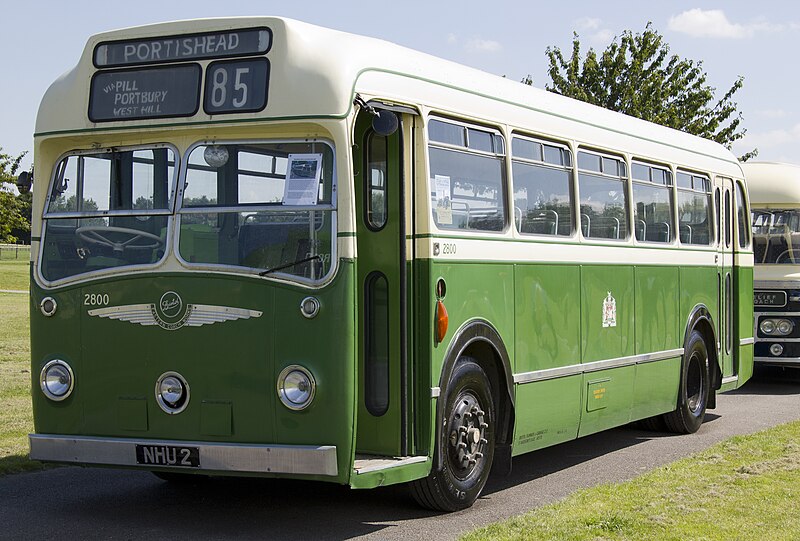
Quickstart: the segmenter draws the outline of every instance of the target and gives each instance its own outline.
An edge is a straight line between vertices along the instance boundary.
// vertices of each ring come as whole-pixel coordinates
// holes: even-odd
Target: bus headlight
[[[71,393],[74,387],[74,375],[70,366],[65,361],[58,359],[49,361],[42,369],[40,376],[40,384],[42,392],[50,399],[54,401],[61,401],[67,398]]]
[[[792,321],[785,319],[780,319],[777,324],[777,330],[778,334],[784,335],[788,335],[792,332],[794,325]]]
[[[794,322],[788,319],[763,319],[759,325],[761,332],[768,335],[778,335],[785,336],[791,334],[794,328]]]
[[[169,414],[176,414],[185,410],[189,402],[189,387],[184,378],[176,372],[166,372],[158,378],[155,389],[156,399],[159,406],[163,411]]]
[[[277,392],[282,403],[289,409],[297,411],[307,408],[311,403],[315,395],[316,388],[316,384],[312,374],[305,368],[298,365],[290,365],[283,369],[278,377],[277,384]]]

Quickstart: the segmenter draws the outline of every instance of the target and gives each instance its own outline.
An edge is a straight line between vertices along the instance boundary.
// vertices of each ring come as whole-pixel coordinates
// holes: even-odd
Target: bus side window
[[[711,245],[713,240],[711,226],[712,222],[711,207],[711,183],[708,177],[678,171],[676,176],[678,192],[679,237],[682,243],[697,245]]]
[[[504,143],[501,135],[490,130],[463,126],[459,124],[435,120],[431,120],[428,127],[429,143],[431,205],[434,222],[439,229],[451,229],[493,231],[501,231],[505,228],[506,218]]]
[[[735,184],[736,188],[737,225],[738,241],[739,248],[747,248],[750,243],[750,229],[748,226],[748,215],[746,211],[745,197],[745,192],[742,183],[737,181]]]
[[[632,189],[634,204],[634,229],[637,242],[654,242],[667,243],[672,241],[672,233],[674,229],[672,225],[672,175],[669,169],[633,161],[632,166]]]
[[[625,240],[628,236],[628,207],[626,183],[627,176],[625,162],[621,159],[580,150],[578,157],[581,229],[584,237],[615,240]]]
[[[571,185],[571,154],[567,148],[515,136],[512,140],[512,171],[514,182],[514,221],[519,232],[525,234],[554,235],[568,236],[572,234],[573,226]]]

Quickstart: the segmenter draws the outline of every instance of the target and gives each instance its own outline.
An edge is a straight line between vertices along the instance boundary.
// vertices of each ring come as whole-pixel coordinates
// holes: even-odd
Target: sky
[[[800,106],[795,102],[800,79],[795,52],[800,44],[800,3],[773,0],[712,2],[694,1],[651,2],[614,0],[598,1],[476,0],[403,0],[395,3],[354,0],[307,0],[281,3],[268,0],[137,0],[133,2],[85,0],[32,0],[4,4],[2,30],[0,34],[0,60],[6,80],[0,87],[0,146],[3,152],[15,156],[24,151],[30,152],[21,164],[26,170],[32,161],[33,133],[39,101],[52,81],[76,64],[89,36],[103,31],[171,20],[226,16],[269,15],[285,16],[345,31],[377,37],[479,69],[518,80],[531,75],[535,86],[542,88],[549,82],[545,50],[549,45],[570,54],[573,31],[579,34],[583,48],[601,51],[625,30],[642,32],[649,21],[663,36],[673,54],[700,62],[720,98],[741,75],[745,85],[735,96],[748,134],[732,148],[737,156],[758,148],[757,161],[776,161],[800,164]]]

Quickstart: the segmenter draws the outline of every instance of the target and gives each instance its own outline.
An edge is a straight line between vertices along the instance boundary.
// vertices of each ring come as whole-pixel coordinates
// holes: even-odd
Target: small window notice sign
[[[322,154],[289,154],[283,200],[284,205],[308,206],[317,204],[321,174]]]

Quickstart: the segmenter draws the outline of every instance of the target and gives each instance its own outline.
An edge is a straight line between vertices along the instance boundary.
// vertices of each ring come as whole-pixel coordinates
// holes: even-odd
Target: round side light
[[[190,390],[185,378],[176,372],[166,372],[159,377],[156,383],[155,390],[156,401],[161,409],[170,415],[179,413],[185,410],[188,405],[190,396]]]
[[[57,307],[57,303],[54,298],[50,297],[45,297],[40,303],[40,309],[43,315],[47,317],[51,317],[56,313]]]
[[[40,375],[40,384],[42,392],[51,400],[56,401],[63,401],[70,395],[74,387],[74,374],[70,366],[65,361],[58,359],[48,361],[42,369]]]
[[[318,299],[310,296],[303,299],[300,306],[301,312],[304,317],[310,319],[314,318],[319,313],[320,309],[320,303]]]
[[[780,344],[772,344],[770,347],[770,353],[774,356],[779,356],[783,353],[784,347]]]
[[[291,365],[284,368],[279,375],[277,381],[277,389],[278,395],[281,401],[287,408],[297,411],[307,408],[313,401],[316,391],[316,383],[312,374],[304,367],[297,365]]]

